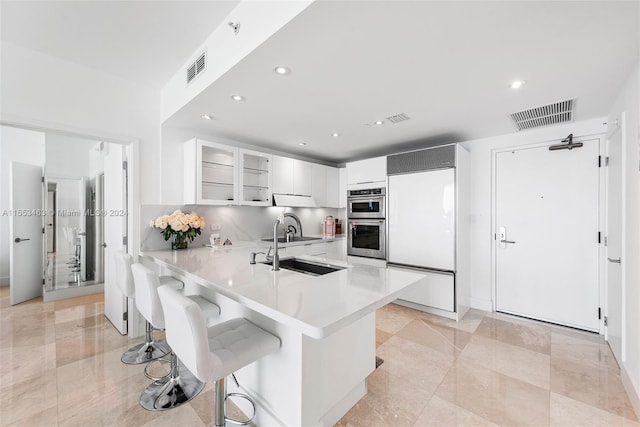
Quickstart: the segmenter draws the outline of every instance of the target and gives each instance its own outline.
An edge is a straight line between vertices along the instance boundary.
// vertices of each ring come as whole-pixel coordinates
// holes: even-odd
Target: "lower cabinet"
[[[455,312],[455,282],[454,275],[450,273],[420,272],[428,276],[407,289],[406,289],[399,295],[398,299],[451,312]]]
[[[326,258],[331,259],[338,260],[346,262],[347,260],[347,239],[340,239],[332,241],[326,243]]]
[[[285,247],[279,249],[281,256],[285,255],[288,256],[305,255],[321,257],[330,260],[346,261],[346,239],[338,239],[340,240],[328,241],[324,241],[299,245],[294,245]]]

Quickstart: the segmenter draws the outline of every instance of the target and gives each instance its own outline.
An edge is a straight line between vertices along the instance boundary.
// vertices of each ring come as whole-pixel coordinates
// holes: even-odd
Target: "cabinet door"
[[[317,164],[312,164],[312,194],[318,207],[329,207],[327,196],[328,193],[326,184],[327,182],[328,167],[323,165]]]
[[[293,160],[293,194],[311,196],[312,194],[312,164],[308,162],[297,160]]]
[[[347,163],[347,183],[351,185],[368,183],[386,181],[386,156],[372,158],[354,162]]]
[[[339,203],[338,208],[347,208],[347,168],[339,168]]]
[[[330,260],[337,260],[347,262],[347,243],[346,239],[340,239],[330,242],[326,242],[326,258]]]
[[[273,180],[272,184],[273,188],[273,193],[286,194],[293,194],[293,169],[294,161],[293,159],[280,156],[273,156]]]
[[[272,156],[267,154],[245,150],[239,150],[240,165],[239,169],[240,193],[240,204],[247,205],[268,206],[271,204],[272,164]]]
[[[445,274],[430,272],[420,272],[428,276],[415,284],[402,291],[398,298],[403,300],[452,312],[456,311],[454,304],[454,274]]]
[[[324,186],[326,190],[326,207],[336,208],[340,208],[340,169],[332,167],[326,167],[326,181]],[[346,195],[346,188],[345,193]]]
[[[237,149],[230,147],[198,140],[196,146],[196,202],[202,204],[236,204],[238,199],[237,186],[237,176],[236,169]]]

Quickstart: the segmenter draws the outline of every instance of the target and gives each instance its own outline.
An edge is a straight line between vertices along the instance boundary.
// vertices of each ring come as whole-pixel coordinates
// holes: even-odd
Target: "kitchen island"
[[[170,274],[185,281],[189,293],[198,293],[220,305],[223,320],[242,316],[279,337],[282,343],[280,350],[236,372],[242,390],[253,397],[257,406],[256,425],[311,426],[330,426],[342,417],[366,392],[366,378],[375,368],[375,310],[394,300],[399,292],[424,278],[422,274],[400,270],[337,262],[310,257],[299,257],[332,263],[346,268],[321,276],[313,276],[288,270],[272,271],[270,265],[262,264],[265,255],[258,255],[256,264],[249,264],[250,252],[267,251],[269,244],[252,246],[190,249],[177,251],[146,251],[141,256],[141,261],[159,267],[160,274]]]

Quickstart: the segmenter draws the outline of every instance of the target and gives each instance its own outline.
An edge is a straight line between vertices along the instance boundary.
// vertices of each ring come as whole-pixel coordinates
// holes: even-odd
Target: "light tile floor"
[[[458,323],[391,304],[377,312],[377,353],[385,362],[369,376],[367,395],[339,421],[338,426],[486,426],[490,425],[575,426],[640,426],[621,383],[619,371],[608,347],[599,336],[502,315],[472,310]],[[103,315],[104,305],[101,294],[45,303],[40,299],[10,307],[7,288],[0,288],[0,359],[3,364],[0,385],[0,426],[210,426],[213,419],[213,391],[211,386],[189,404],[160,414],[146,411],[137,404],[140,392],[148,384],[140,366],[128,366],[120,363],[120,354],[134,342],[119,335]]]

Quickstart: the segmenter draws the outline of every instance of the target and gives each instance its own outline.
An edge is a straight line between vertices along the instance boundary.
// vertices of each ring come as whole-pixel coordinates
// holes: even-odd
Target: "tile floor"
[[[621,383],[619,371],[608,347],[599,336],[496,314],[472,310],[458,323],[395,305],[388,305],[377,312],[377,354],[385,361],[369,378],[367,395],[339,421],[338,426],[483,426],[487,425],[578,426],[640,426]],[[7,288],[0,288],[0,359],[5,364],[0,385],[0,426],[211,426],[213,392],[210,386],[188,405],[163,413],[147,412],[138,405],[139,394],[147,383],[140,366],[127,366],[120,362],[120,354],[133,343],[128,338],[120,336],[104,317],[102,294],[44,303],[38,299],[10,308]]]

